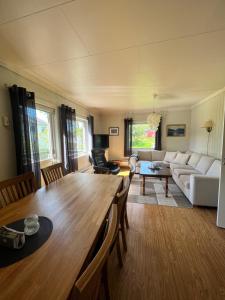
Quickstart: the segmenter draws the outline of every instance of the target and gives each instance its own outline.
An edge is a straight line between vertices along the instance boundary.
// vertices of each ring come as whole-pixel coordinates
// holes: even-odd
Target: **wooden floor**
[[[110,290],[113,300],[123,299],[124,300],[143,300],[141,299],[159,300],[163,299],[174,300],[179,299],[184,300],[188,299],[192,300],[225,299],[225,229],[221,229],[215,226],[216,218],[216,211],[212,209],[196,208],[192,209],[136,204],[128,204],[128,212],[130,224],[130,228],[127,235],[128,243],[128,251],[124,258],[124,265],[123,269],[119,269],[116,255],[113,251],[109,264],[109,270]]]

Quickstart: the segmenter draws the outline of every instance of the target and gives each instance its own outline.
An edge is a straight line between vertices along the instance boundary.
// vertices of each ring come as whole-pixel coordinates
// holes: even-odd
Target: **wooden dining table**
[[[0,299],[42,299],[67,299],[74,284],[91,249],[109,209],[117,192],[121,188],[122,180],[120,176],[96,174],[76,173],[68,175],[46,187],[41,188],[36,192],[0,210],[0,226],[10,223],[33,214],[48,217],[53,223],[53,230],[51,235],[47,241],[35,252],[31,255],[9,266],[0,269]]]

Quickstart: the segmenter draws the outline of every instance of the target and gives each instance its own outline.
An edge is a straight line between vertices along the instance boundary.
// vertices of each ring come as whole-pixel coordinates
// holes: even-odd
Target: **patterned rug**
[[[159,178],[146,178],[145,191],[145,195],[142,194],[142,178],[139,174],[135,174],[132,180],[130,187],[128,198],[128,202],[159,205],[169,206],[187,208],[192,208],[192,205],[179,188],[175,183],[172,178],[169,178],[168,190],[168,197],[165,197],[165,182],[163,178],[161,182]]]

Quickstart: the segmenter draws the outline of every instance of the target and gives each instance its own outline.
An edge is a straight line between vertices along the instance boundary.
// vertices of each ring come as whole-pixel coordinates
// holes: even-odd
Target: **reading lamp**
[[[209,120],[205,122],[201,128],[205,128],[208,133],[207,146],[207,156],[208,154],[209,140],[210,134],[213,128],[213,121],[211,120]]]
[[[210,121],[206,121],[203,125],[202,128],[206,128],[207,132],[210,133],[212,131],[213,127],[213,121],[209,120]]]

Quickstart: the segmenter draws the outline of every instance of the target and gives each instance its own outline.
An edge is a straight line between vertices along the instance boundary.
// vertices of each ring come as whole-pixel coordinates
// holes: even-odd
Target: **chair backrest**
[[[129,177],[124,177],[124,185],[122,191],[119,193],[117,193],[115,201],[117,203],[118,211],[118,219],[119,221],[123,219],[124,217],[126,205],[126,203],[128,195],[130,183],[130,181]]]
[[[107,161],[105,157],[105,150],[103,149],[92,149],[92,157],[94,165],[94,166],[101,167],[105,167],[107,165]]]
[[[23,174],[7,180],[0,182],[0,208],[2,208],[13,202],[17,201],[30,194],[36,191],[36,183],[35,179],[34,174],[33,172],[28,172]]]
[[[52,165],[45,168],[41,169],[42,174],[45,184],[46,185],[50,184],[50,183],[55,181],[63,177],[64,175],[63,171],[63,167],[62,163],[58,163],[53,165]]]
[[[108,229],[103,242],[100,248],[95,256],[86,269],[76,281],[70,296],[70,299],[83,300],[93,300],[98,299],[101,282],[103,268],[109,255],[110,247],[114,238],[115,233],[117,224],[117,205],[113,203],[111,210],[108,221]]]

